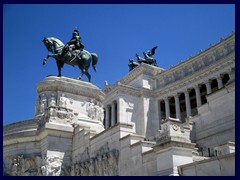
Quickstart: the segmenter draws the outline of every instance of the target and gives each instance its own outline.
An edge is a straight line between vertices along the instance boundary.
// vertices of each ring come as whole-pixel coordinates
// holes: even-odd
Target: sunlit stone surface
[[[125,76],[114,84],[110,85],[106,83],[103,90],[90,83],[70,78],[51,76],[47,77],[36,86],[38,94],[35,107],[35,115],[33,119],[21,121],[4,126],[3,139],[3,167],[4,175],[19,176],[121,176],[150,176],[154,175],[165,176],[188,176],[235,175],[235,32],[228,37],[196,55],[166,70],[146,64],[142,64],[131,71]]]

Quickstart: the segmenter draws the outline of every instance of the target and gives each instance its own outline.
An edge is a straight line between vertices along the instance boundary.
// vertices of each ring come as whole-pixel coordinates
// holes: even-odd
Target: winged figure
[[[150,52],[150,49],[147,53],[148,56],[151,57],[155,54],[155,50],[156,50],[158,46],[156,46],[152,48]]]

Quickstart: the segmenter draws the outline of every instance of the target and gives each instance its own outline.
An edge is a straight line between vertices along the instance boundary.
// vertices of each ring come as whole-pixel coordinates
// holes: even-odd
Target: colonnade
[[[166,96],[158,100],[159,110],[160,111],[159,115],[159,119],[166,119],[170,117],[178,119],[182,121],[194,115],[196,115],[197,111],[197,107],[198,108],[203,104],[207,102],[205,96],[219,89],[223,88],[223,86],[228,82],[232,82],[235,78],[235,76],[233,71],[228,71],[227,73],[219,75],[216,76],[211,79],[208,79],[198,84],[196,84],[192,87],[190,88],[182,89],[178,92],[176,92],[170,96]],[[194,112],[192,111],[195,110]]]
[[[114,125],[118,122],[118,115],[117,117],[118,112],[118,108],[117,101],[115,100],[110,104],[106,105],[104,109],[104,125],[105,129],[110,127]]]

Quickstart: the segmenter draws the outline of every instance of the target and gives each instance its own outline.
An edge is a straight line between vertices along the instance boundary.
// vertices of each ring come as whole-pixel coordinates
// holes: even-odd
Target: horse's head
[[[42,40],[44,44],[48,50],[48,51],[52,52],[52,42],[47,38],[45,36],[43,40]]]
[[[146,52],[143,52],[144,57],[146,58],[147,56]]]

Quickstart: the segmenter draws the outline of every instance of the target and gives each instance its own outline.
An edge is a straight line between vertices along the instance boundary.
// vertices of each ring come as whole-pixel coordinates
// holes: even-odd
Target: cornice
[[[210,47],[204,50],[182,62],[166,70],[158,67],[153,66],[143,63],[138,66],[131,71],[114,85],[109,85],[104,88],[104,92],[109,96],[117,91],[127,92],[128,94],[132,94],[136,96],[139,96],[145,92],[145,88],[138,88],[138,89],[128,86],[128,84],[136,79],[141,75],[146,75],[150,76],[153,80],[157,80],[157,82],[163,82],[163,87],[156,88],[158,90],[153,90],[153,94],[154,93],[158,92],[167,87],[172,87],[172,86],[176,87],[176,83],[179,86],[183,85],[186,86],[186,84],[192,81],[193,77],[197,75],[199,77],[195,77],[194,80],[202,78],[207,75],[211,72],[216,70],[219,67],[213,68],[220,63],[219,62],[227,59],[231,56],[235,62],[235,32],[226,38],[222,39],[214,45],[210,45]],[[150,90],[146,90],[148,94],[152,94]],[[205,72],[211,68],[210,72]]]
[[[184,69],[188,69],[193,67],[193,65],[198,65],[203,63],[203,62],[211,64],[211,62],[208,62],[213,60],[211,59],[213,55],[217,55],[221,53],[226,49],[224,48],[230,48],[231,44],[235,46],[235,33],[232,33],[231,35],[224,39],[222,39],[218,42],[216,44],[212,45],[208,48],[191,57],[186,60],[183,61],[176,65],[171,67],[163,72],[155,76],[156,79],[159,80],[163,80],[163,77],[166,76],[173,76],[174,73],[180,72],[184,70]],[[232,51],[228,50],[227,54],[223,56],[227,56],[232,53],[235,49]],[[204,65],[201,66],[204,68]],[[220,57],[223,58],[225,57]]]
[[[139,75],[143,74],[151,76],[154,76],[160,73],[165,70],[162,68],[157,67],[150,65],[149,65],[145,63],[141,63],[141,64],[128,73],[128,74],[118,81],[119,82],[126,85],[130,82],[137,78]]]
[[[46,91],[61,91],[70,93],[89,97],[93,97],[100,101],[103,101],[105,98],[105,94],[96,86],[91,83],[82,81],[80,80],[64,77],[49,76],[44,79],[43,82],[38,83],[36,86],[37,91],[39,94]]]
[[[115,85],[113,89],[107,94],[107,99],[105,100],[110,99],[117,94],[123,94],[130,95],[136,97],[140,97],[142,96],[147,97],[151,97],[153,95],[153,91],[149,89],[143,88],[136,88],[128,85],[122,84],[119,82],[118,81],[117,85]]]
[[[235,56],[236,55],[232,54],[227,57],[211,65],[206,68],[200,70],[191,75],[188,76],[184,78],[169,84],[163,87],[158,88],[154,90],[153,89],[153,94],[155,97],[160,95],[163,94],[173,94],[180,90],[185,88],[186,89],[194,86],[195,85],[205,81],[206,80],[214,77],[222,73],[226,72],[226,69],[235,67]]]

